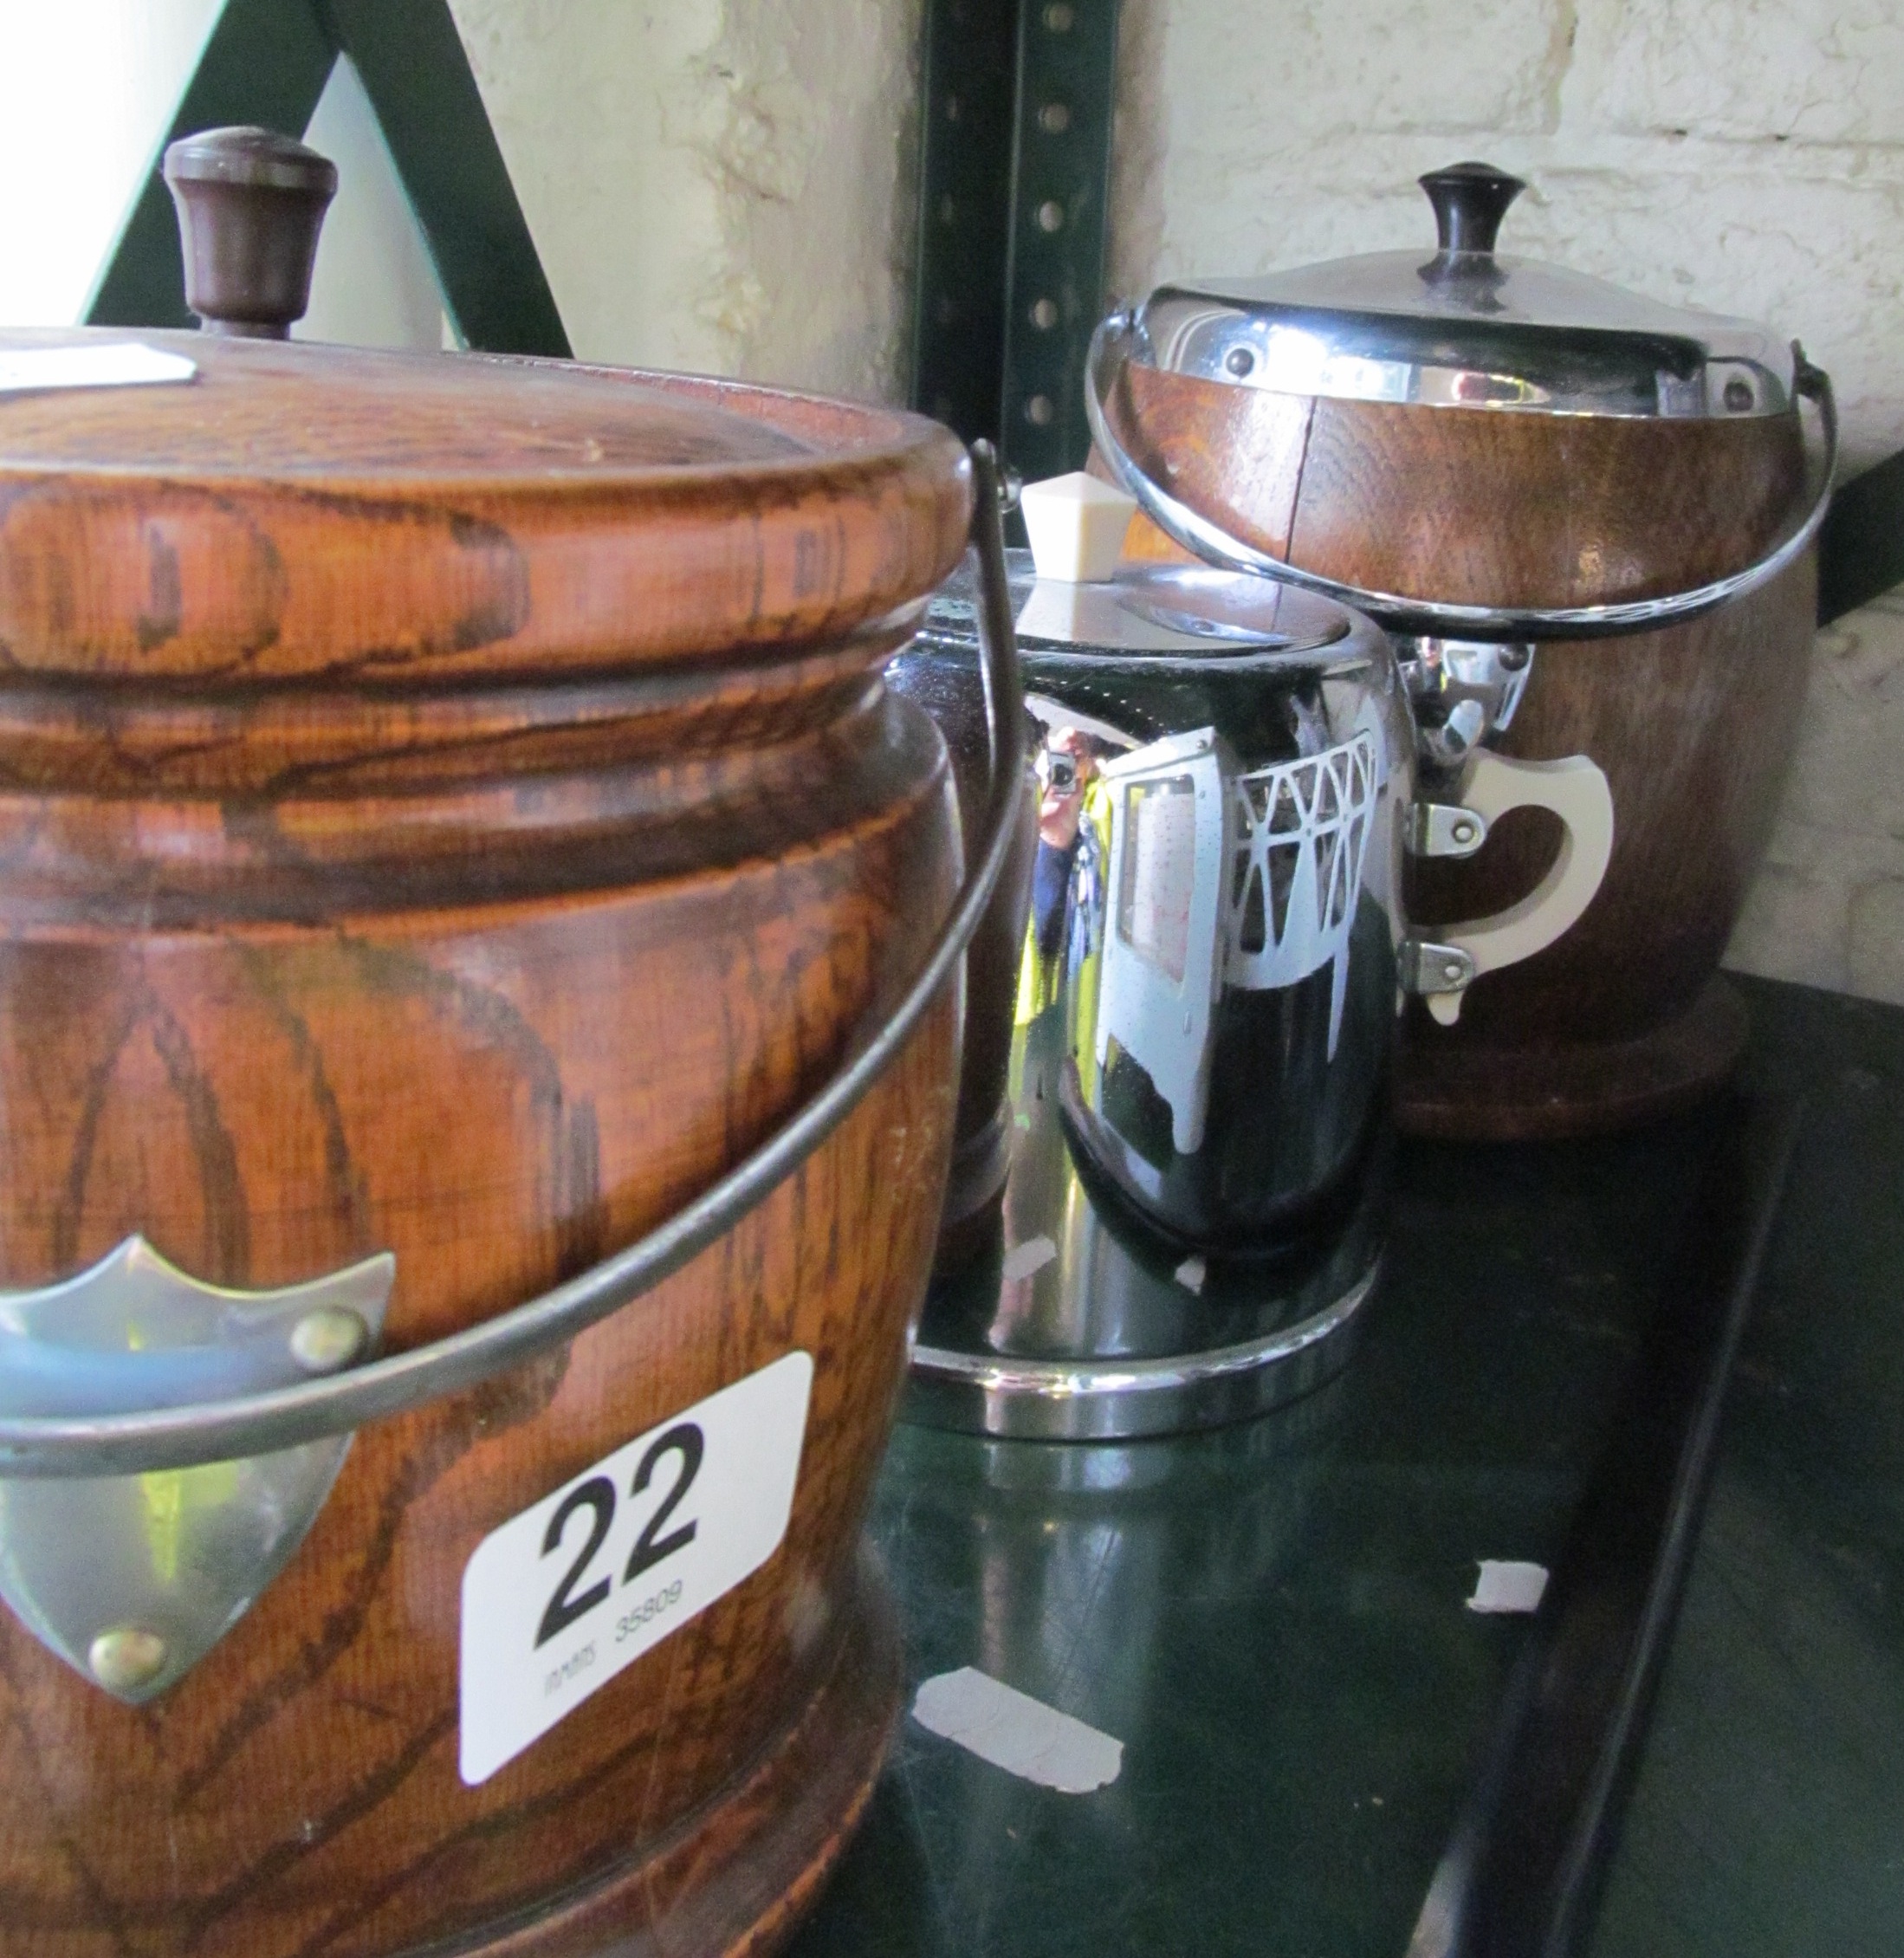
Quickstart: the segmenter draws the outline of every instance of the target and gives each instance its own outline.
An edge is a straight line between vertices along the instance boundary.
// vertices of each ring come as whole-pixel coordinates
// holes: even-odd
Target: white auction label
[[[469,1786],[484,1781],[620,1672],[764,1565],[783,1540],[798,1476],[813,1372],[811,1356],[796,1351],[659,1423],[486,1536],[467,1565],[463,1583],[460,1684],[460,1773]]]

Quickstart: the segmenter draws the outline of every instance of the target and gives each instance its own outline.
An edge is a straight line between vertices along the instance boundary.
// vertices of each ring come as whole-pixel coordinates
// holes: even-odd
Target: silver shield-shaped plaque
[[[299,1546],[329,1493],[351,1443],[347,1434],[245,1459],[124,1476],[0,1481],[0,1597],[41,1641],[88,1680],[127,1703],[140,1704],[167,1690],[236,1623]],[[0,1415],[73,1417],[206,1404],[278,1388],[358,1364],[377,1347],[396,1268],[387,1252],[321,1279],[274,1291],[243,1293],[204,1284],[179,1271],[136,1235],[81,1274],[39,1290],[0,1294]]]

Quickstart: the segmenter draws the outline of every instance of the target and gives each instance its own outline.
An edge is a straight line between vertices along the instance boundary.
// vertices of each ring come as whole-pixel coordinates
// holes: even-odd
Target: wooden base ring
[[[901,1638],[884,1579],[864,1553],[835,1659],[802,1706],[769,1746],[716,1797],[660,1843],[552,1901],[547,1910],[456,1948],[457,1958],[766,1958],[786,1942],[812,1905],[863,1816],[898,1718],[903,1679]]]
[[[1557,1138],[1609,1131],[1655,1120],[1695,1102],[1721,1086],[1735,1069],[1750,1034],[1747,1010],[1737,990],[1715,976],[1685,1014],[1655,1032],[1633,1041],[1523,1048],[1436,1043],[1434,1028],[1414,1032],[1404,1046],[1398,1099],[1398,1124],[1406,1133],[1445,1139],[1499,1141]]]

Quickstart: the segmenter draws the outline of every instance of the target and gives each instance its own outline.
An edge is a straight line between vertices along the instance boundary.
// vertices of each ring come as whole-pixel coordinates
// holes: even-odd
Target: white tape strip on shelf
[[[1479,1573],[1474,1591],[1467,1604],[1469,1610],[1486,1613],[1532,1613],[1538,1609],[1550,1576],[1546,1567],[1533,1562],[1484,1559],[1479,1561]]]
[[[1033,1783],[1067,1793],[1085,1793],[1115,1781],[1121,1769],[1123,1742],[975,1669],[967,1667],[928,1679],[920,1685],[912,1708],[914,1717],[930,1732],[962,1747],[988,1762]]]

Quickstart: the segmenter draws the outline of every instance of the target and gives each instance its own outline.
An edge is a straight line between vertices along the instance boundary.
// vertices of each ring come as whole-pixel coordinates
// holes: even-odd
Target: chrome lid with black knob
[[[1769,327],[1742,319],[1668,305],[1567,268],[1496,253],[1496,234],[1525,182],[1482,162],[1460,162],[1420,178],[1434,211],[1439,249],[1371,253],[1251,277],[1182,280],[1161,286],[1142,310],[1158,365],[1216,381],[1337,399],[1577,415],[1690,418],[1780,414],[1791,405],[1795,376],[1793,348]]]

